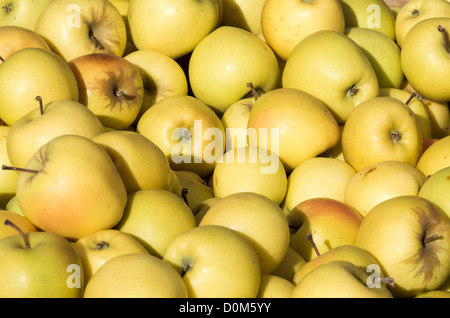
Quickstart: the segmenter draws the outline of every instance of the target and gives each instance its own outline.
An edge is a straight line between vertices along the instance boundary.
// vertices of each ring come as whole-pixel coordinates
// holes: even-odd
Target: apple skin
[[[44,103],[46,104],[54,100],[67,99],[78,101],[79,96],[77,80],[67,63],[54,53],[42,48],[25,48],[14,53],[0,65],[0,117],[7,125],[11,125],[21,117],[37,107],[35,96],[41,96]],[[52,73],[52,77],[47,75]],[[14,77],[10,76],[14,73]]]
[[[191,171],[174,171],[175,174],[179,181],[182,188],[188,190],[184,197],[187,201],[187,203],[193,213],[195,214],[201,202],[214,197],[214,192],[212,188],[208,186],[206,182],[197,174]]]
[[[395,297],[413,297],[425,292],[436,289],[445,282],[449,275],[450,269],[450,218],[436,205],[430,201],[416,195],[406,195],[389,199],[379,204],[369,211],[362,221],[355,245],[366,250],[374,256],[381,268],[384,274],[393,279],[395,283],[394,287],[389,287]],[[437,236],[438,239],[433,239],[433,235]]]
[[[427,178],[442,169],[450,165],[450,136],[447,136],[436,141],[431,144],[423,153],[420,157],[416,166]]]
[[[79,56],[94,53],[104,53],[122,56],[125,50],[127,41],[126,26],[124,21],[119,11],[113,4],[106,0],[60,0],[51,2],[41,14],[36,22],[34,31],[41,35],[47,42],[52,50],[67,62]]]
[[[7,0],[0,1],[0,6],[2,10],[0,12],[0,26],[16,26],[28,29],[29,30],[34,30],[37,20],[40,14],[53,0],[13,0],[15,1]]]
[[[258,34],[262,32],[261,25],[261,15],[265,0],[223,0],[223,11],[222,15],[221,24],[223,26],[225,25],[238,27],[254,34]]]
[[[145,253],[132,253],[114,257],[101,266],[86,285],[85,291],[83,295],[84,298],[187,298],[187,289],[181,277],[174,269],[174,268],[159,258]]]
[[[259,290],[256,298],[290,298],[290,297],[295,286],[292,282],[289,281],[284,278],[271,274],[261,274],[261,280]]]
[[[18,176],[18,172],[9,171],[5,171],[0,168],[0,208],[5,208],[9,201],[15,196]],[[0,164],[10,166],[11,164],[7,149],[7,138],[10,130],[10,126],[0,125]]]
[[[77,80],[79,92],[79,102],[89,108],[102,122],[103,126],[117,130],[126,129],[135,121],[141,109],[144,96],[143,80],[137,68],[130,62],[124,58],[115,55],[103,53],[90,53],[92,54],[83,55],[69,61],[68,64]]]
[[[450,202],[446,199],[450,193],[450,165],[437,171],[428,177],[423,184],[418,192],[418,196],[426,199],[432,202],[437,205],[440,209],[450,217]]]
[[[5,220],[9,220],[21,229],[22,232],[26,233],[33,232],[37,232],[38,230],[27,218],[14,212],[6,210],[0,210],[0,240],[6,237],[13,235],[17,235],[19,233],[11,227],[4,224]]]
[[[285,279],[291,282],[294,282],[294,278],[297,271],[306,264],[305,260],[299,253],[289,246],[283,259],[277,267],[273,270],[271,274],[276,275]]]

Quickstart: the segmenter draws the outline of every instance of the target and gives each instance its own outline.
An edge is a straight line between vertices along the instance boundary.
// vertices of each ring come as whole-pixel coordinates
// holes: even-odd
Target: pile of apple
[[[450,0],[383,1],[379,0],[38,0],[0,0],[0,263],[0,297],[298,298],[317,297],[376,298],[450,297]]]

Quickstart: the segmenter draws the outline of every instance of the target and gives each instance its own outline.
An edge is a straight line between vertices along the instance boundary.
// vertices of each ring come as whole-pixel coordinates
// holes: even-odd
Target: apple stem
[[[25,247],[28,250],[32,249],[31,248],[28,240],[26,237],[25,233],[15,224],[8,219],[7,218],[4,222],[4,223],[6,226],[10,226],[16,230],[20,235],[24,241]]]
[[[252,96],[254,97],[255,101],[264,94],[262,93],[264,92],[258,92],[254,86],[252,82],[250,82],[245,85],[249,88],[250,88]]]
[[[188,191],[188,189],[184,187],[182,189],[181,195],[183,199],[187,206],[188,204],[189,206],[187,197]]]
[[[306,236],[309,241],[310,241],[311,245],[313,248],[317,256],[320,256],[320,252],[319,252],[317,247],[316,244],[315,244],[311,234],[307,234],[307,236]]]
[[[188,271],[192,269],[195,262],[195,261],[189,258],[185,257],[182,260],[182,271],[181,276],[183,277]]]
[[[450,42],[448,33],[445,28],[440,25],[437,28],[440,33],[441,31],[444,40],[445,46],[447,53],[450,53]]]
[[[416,92],[412,92],[411,94],[405,103],[407,106],[411,101],[412,99],[418,96],[418,93]]]
[[[392,287],[395,287],[395,283],[393,278],[389,277],[381,277],[380,279],[381,283],[383,283]]]
[[[94,45],[97,49],[104,50],[104,47],[100,42],[95,36],[92,31],[93,30],[90,30],[89,35],[89,36],[92,41]]]
[[[39,107],[41,115],[45,114],[44,113],[44,109],[43,106],[42,97],[40,96],[36,96],[35,101],[36,99],[39,103]]]
[[[442,236],[435,234],[430,235],[432,236],[426,237],[423,239],[423,245],[425,245],[429,243],[438,239],[441,239],[442,237]]]
[[[15,167],[2,164],[2,170],[12,170],[22,172],[37,173],[41,172],[40,171],[32,169],[30,169]]]
[[[114,92],[115,96],[118,97],[123,97],[128,100],[131,100],[135,99],[135,96],[131,95],[127,95],[123,90],[115,89]]]
[[[357,85],[354,85],[347,90],[347,95],[348,97],[352,97],[358,93],[359,91],[359,89],[355,86]]]
[[[3,57],[1,55],[0,57],[0,61],[3,62],[5,61]]]

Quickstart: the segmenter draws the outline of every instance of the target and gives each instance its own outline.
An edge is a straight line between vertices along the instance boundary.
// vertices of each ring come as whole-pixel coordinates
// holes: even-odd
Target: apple
[[[31,47],[41,48],[50,51],[49,46],[41,36],[32,30],[23,27],[8,25],[4,26],[0,26],[0,64],[5,60],[11,55],[16,52],[24,48]]]
[[[253,247],[248,240],[236,231],[224,226],[216,225],[205,225],[196,227],[177,236],[167,248],[163,260],[173,266],[182,277],[187,288],[189,298],[255,298],[258,292],[260,281],[260,268],[259,259]]]
[[[413,26],[417,24],[417,23],[426,19],[440,17],[450,17],[450,2],[443,0],[411,0],[404,4],[398,12],[396,17],[395,26],[396,43],[401,47],[402,47],[406,36]]]
[[[367,251],[352,244],[353,245],[341,245],[329,250],[306,263],[297,270],[292,280],[296,286],[306,275],[319,266],[325,263],[333,261],[345,261],[349,262],[368,273],[373,271],[381,278],[383,274],[375,258],[369,253]]]
[[[9,211],[13,212],[17,214],[25,217],[25,216],[19,204],[18,205],[17,197],[15,194],[7,203],[4,209],[8,211]]]
[[[40,96],[45,103],[61,99],[67,99],[78,101],[79,95],[77,82],[75,77],[69,66],[56,54],[45,49],[32,47],[22,49],[14,53],[0,65],[0,117],[7,125],[11,125],[18,119],[37,107],[35,97]]]
[[[282,85],[286,88],[294,88],[305,91],[325,103],[340,125],[345,122],[352,111],[362,102],[377,96],[379,91],[377,75],[361,47],[343,33],[329,30],[324,30],[313,33],[301,41],[294,49],[286,62],[282,76]]]
[[[419,125],[413,112],[407,105],[395,98],[381,96],[373,98],[362,103],[351,113],[345,124],[342,134],[342,148],[345,159],[357,172],[375,163],[382,161],[399,161],[415,166],[422,154],[423,147],[422,142],[423,138],[420,129]]]
[[[299,89],[291,88],[278,88],[264,94],[257,99],[251,110],[247,127],[249,131],[257,135],[249,141],[249,145],[267,149],[279,157],[285,169],[289,173],[297,166],[306,160],[317,156],[339,142],[340,132],[338,124],[335,118],[324,103],[314,96]],[[298,147],[295,145],[303,145]]]
[[[44,104],[39,95],[37,100],[36,108],[21,117],[10,126],[9,132],[6,141],[7,150],[11,165],[18,167],[24,167],[35,153],[46,143],[57,136],[68,134],[80,135],[88,138],[92,138],[104,132],[104,127],[96,115],[82,104],[73,100],[57,100]]]
[[[192,213],[194,213],[194,217],[196,221],[196,224],[199,225],[203,217],[209,209],[213,204],[220,200],[220,199],[216,197],[214,197],[206,199],[199,204],[196,211]]]
[[[362,49],[369,60],[377,76],[378,82],[378,86],[381,88],[401,88],[404,82],[404,75],[402,70],[400,57],[401,53],[399,48],[395,42],[387,35],[374,29],[359,27],[350,27],[345,29],[345,34],[351,39],[356,42],[361,49]]]
[[[2,0],[0,3],[0,26],[16,26],[28,29],[29,30],[34,30],[37,20],[40,14],[53,0]]]
[[[296,273],[300,268],[306,264],[305,260],[299,253],[289,246],[284,257],[278,266],[273,270],[271,274],[278,276],[292,282]]]
[[[260,284],[259,290],[256,298],[290,298],[290,297],[295,286],[293,283],[284,278],[271,274],[262,274]]]
[[[423,173],[415,167],[404,162],[396,161],[380,161],[362,169],[350,179],[344,191],[345,195],[345,203],[351,206],[355,209],[364,217],[376,205],[388,199],[403,195],[417,195],[427,179]]]
[[[354,176],[356,172],[349,164],[342,160],[334,158],[314,157],[303,162],[296,167],[290,174],[288,178],[288,183],[285,197],[283,201],[282,206],[285,211],[290,211],[299,203],[308,199],[321,197],[334,199],[343,202],[345,197],[345,189],[348,183]]]
[[[174,171],[174,172],[180,183],[182,187],[186,192],[184,196],[191,211],[195,214],[201,202],[214,197],[214,192],[212,188],[208,186],[206,182],[197,174],[191,171]]]
[[[145,253],[133,253],[116,256],[104,263],[96,272],[87,283],[83,296],[85,298],[187,298],[187,289],[183,280],[174,268],[159,258]]]
[[[72,244],[73,248],[81,260],[84,274],[84,281],[86,285],[99,268],[109,260],[120,255],[138,253],[148,254],[148,251],[135,239],[131,235],[115,229],[104,229],[81,237]]]
[[[264,196],[253,192],[242,192],[228,195],[218,200],[207,210],[198,226],[215,225],[219,225],[227,227],[239,233],[249,241],[255,250],[258,256],[261,269],[261,274],[270,274],[282,261],[287,251],[289,244],[289,225],[281,209],[276,203]]]
[[[450,15],[447,17],[429,18],[415,24],[408,33],[404,40],[401,50],[401,62],[403,71],[408,82],[412,88],[425,98],[437,101],[450,101],[450,84],[448,80],[448,75],[450,71],[450,63],[448,56],[450,53],[450,46],[448,34],[450,30]],[[450,9],[450,4],[447,4]]]
[[[215,197],[222,198],[232,194],[244,192],[253,192],[264,196],[278,204],[280,204],[285,196],[287,187],[287,177],[286,172],[278,156],[274,153],[264,148],[260,148],[252,146],[250,146],[227,150],[217,162],[212,175],[212,188]]]
[[[332,30],[338,32],[344,32],[345,24],[343,11],[339,0],[320,1],[272,0],[267,0],[265,3],[261,13],[261,27],[264,38],[282,60],[287,60],[296,45],[309,35],[318,31],[325,30]]]
[[[430,201],[416,195],[405,195],[386,200],[371,209],[362,221],[355,244],[357,246],[364,249],[373,255],[378,261],[383,272],[394,280],[396,286],[389,288],[395,297],[413,297],[425,292],[436,289],[445,282],[450,272],[450,218],[438,207]]]
[[[130,62],[124,58],[115,55],[104,53],[93,53],[80,56],[68,62],[77,80],[79,91],[79,101],[94,113],[100,120],[104,126],[114,129],[119,130],[128,128],[136,119],[140,111],[143,101],[144,91],[142,78],[137,68]]]
[[[201,40],[215,29],[221,22],[223,6],[222,0],[207,0],[203,1],[191,0],[182,1],[174,0],[165,1],[153,0],[129,0],[128,19],[132,41],[139,50],[156,50],[174,59],[181,57],[191,52]]]
[[[27,218],[14,212],[6,210],[0,209],[0,240],[6,237],[18,234],[17,230],[10,226],[5,225],[4,222],[8,220],[13,223],[20,228],[23,233],[36,232],[39,231]]]
[[[188,85],[186,76],[180,64],[175,60],[164,54],[157,51],[149,50],[138,50],[124,56],[125,59],[133,64],[138,70],[143,81],[144,91],[142,106],[138,115],[135,121],[136,124],[144,112],[155,103],[168,96],[183,95],[188,95]]]
[[[420,157],[417,163],[416,167],[427,177],[431,176],[438,171],[449,166],[450,164],[450,136],[442,138],[430,145],[423,153]]]
[[[396,88],[380,88],[379,96],[393,97],[401,101],[407,105],[412,110],[416,117],[420,128],[423,139],[431,138],[432,133],[431,122],[427,108],[421,100],[416,92],[409,93],[402,89]]]
[[[342,132],[345,124],[343,123],[344,124],[339,124],[339,135],[340,137],[338,142],[333,146],[327,150],[322,153],[318,155],[318,157],[333,158],[345,161],[344,155],[343,155],[341,139],[342,135]]]
[[[428,177],[423,184],[418,192],[418,196],[426,199],[432,202],[437,205],[440,209],[450,217],[450,202],[446,198],[449,196],[446,194],[450,193],[450,165],[437,171]]]
[[[80,260],[69,241],[54,232],[30,232],[25,234],[18,226],[7,219],[4,226],[11,226],[19,233],[0,240],[0,283],[0,298],[78,298],[82,296],[84,283],[83,278],[83,269]]]
[[[41,35],[47,42],[52,50],[66,61],[70,61],[79,56],[95,53],[104,53],[122,56],[125,50],[127,40],[126,25],[119,11],[112,3],[107,0],[60,0],[52,1],[42,12],[37,20],[34,31]]]
[[[292,298],[394,298],[388,287],[384,283],[380,283],[379,287],[371,287],[367,284],[371,276],[362,269],[350,262],[341,260],[335,260],[321,264],[309,272],[295,287],[291,295]]]
[[[182,170],[193,171],[203,178],[212,173],[217,161],[222,155],[225,150],[225,131],[218,115],[210,108],[200,100],[190,95],[180,95],[167,97],[156,103],[145,112],[137,123],[136,131],[149,139],[157,145],[164,153],[168,159],[173,170]]]
[[[313,198],[304,201],[295,206],[286,216],[291,230],[290,239],[290,246],[295,250],[308,262],[314,259],[325,252],[342,245],[351,245],[355,243],[362,218],[356,210],[343,202],[327,198]],[[310,243],[312,238],[314,244]]]
[[[203,38],[193,50],[188,67],[188,75],[192,91],[194,96],[209,106],[221,116],[230,105],[247,96],[251,92],[250,82],[257,91],[267,92],[279,86],[280,71],[277,57],[267,43],[251,32],[233,26],[221,26]]]
[[[81,237],[99,230],[111,228],[118,223],[122,216],[127,197],[125,187],[115,166],[108,154],[102,147],[90,139],[83,136],[69,134],[55,137],[39,149],[24,167],[18,167],[20,173],[18,177],[16,194],[18,202],[25,216],[38,228],[44,231],[53,232],[70,240],[75,240]]]
[[[159,189],[149,189],[145,190],[140,190],[133,193],[129,194],[122,218],[114,228],[130,235],[140,243],[153,255],[162,258],[167,248],[178,235],[197,226],[192,212],[182,198],[167,190]]]
[[[181,197],[185,194],[186,190],[184,190],[178,177],[173,169],[170,169],[169,172],[169,185],[168,190],[173,193]]]
[[[15,196],[18,176],[18,173],[13,173],[6,171],[0,170],[0,209],[4,209],[9,201]],[[0,125],[0,165],[11,165],[11,161],[8,154],[7,149],[7,140],[10,129],[10,126]]]
[[[122,179],[128,194],[145,189],[164,189],[168,190],[170,187],[170,165],[165,155],[157,145],[144,136],[134,131],[120,130],[112,130],[96,136],[91,139],[103,147],[112,159]]]
[[[429,291],[416,296],[413,298],[450,298],[450,293],[449,291],[437,290],[432,290],[434,291]]]
[[[395,40],[395,20],[388,5],[382,0],[340,0],[340,1],[344,15],[345,23],[346,27],[357,27],[375,30],[385,35],[394,42]]]
[[[261,15],[265,0],[222,0],[223,4],[223,10],[221,22],[221,26],[235,26],[255,34],[259,34],[262,32],[261,23]]]

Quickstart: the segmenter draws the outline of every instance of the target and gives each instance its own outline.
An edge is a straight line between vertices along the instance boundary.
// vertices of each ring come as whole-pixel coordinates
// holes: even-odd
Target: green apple
[[[288,174],[298,165],[308,159],[315,157],[338,143],[340,136],[340,131],[337,121],[324,103],[310,94],[295,88],[279,88],[266,93],[259,97],[253,105],[248,121],[247,130],[257,135],[249,141],[249,145],[267,149],[278,156]],[[301,147],[294,146],[301,144]]]
[[[4,221],[8,220],[16,225],[24,233],[37,232],[38,230],[26,217],[11,211],[0,209],[0,240],[6,237],[18,234],[17,230],[10,226],[4,225]]]
[[[385,88],[390,87],[400,89],[404,82],[404,74],[401,66],[400,49],[394,41],[385,34],[376,30],[362,27],[350,27],[345,29],[345,34],[351,39],[356,42],[361,49],[362,49],[369,60],[377,76],[379,88]]]
[[[407,105],[395,98],[391,97],[380,96],[366,101],[360,104],[350,115],[345,124],[342,134],[342,148],[345,159],[357,172],[375,163],[382,161],[400,161],[415,166],[422,154],[423,147],[422,143],[423,139],[419,125],[413,112]]]
[[[382,0],[340,0],[341,5],[344,13],[345,23],[346,27],[358,27],[371,29],[386,35],[390,40],[395,41],[395,20],[388,5]]]
[[[80,260],[69,241],[54,232],[30,232],[25,234],[17,225],[9,221],[3,226],[12,226],[20,233],[0,240],[0,291],[0,298],[78,298],[82,296],[84,283],[83,278],[83,269]]]
[[[221,22],[221,26],[234,26],[256,34],[262,33],[261,24],[261,15],[265,0],[222,0],[223,4],[223,10]]]
[[[419,125],[423,138],[431,138],[432,132],[432,127],[431,120],[429,115],[429,111],[423,102],[422,102],[417,93],[409,93],[403,89],[395,88],[380,88],[379,92],[379,96],[383,96],[396,98],[404,103],[412,110],[415,115]]]
[[[423,153],[420,157],[416,166],[427,178],[440,170],[449,166],[450,164],[450,136],[448,136],[438,140],[429,146]]]
[[[144,136],[134,131],[120,130],[111,130],[95,136],[92,140],[102,146],[111,157],[122,179],[128,194],[144,189],[164,189],[168,190],[170,187],[170,165],[165,155],[157,145]]]
[[[274,153],[264,148],[258,148],[251,145],[246,147],[236,148],[226,151],[218,161],[214,169],[212,176],[212,187],[215,198],[222,198],[234,193],[249,192],[257,193],[266,197],[278,204],[280,204],[285,196],[287,187],[287,177],[286,172],[278,156]]]
[[[184,197],[187,201],[188,206],[190,207],[192,212],[195,214],[201,202],[214,197],[214,192],[212,188],[208,186],[206,182],[197,174],[191,171],[174,171],[175,174],[185,192]]]
[[[7,149],[11,165],[18,167],[24,167],[39,148],[57,136],[68,134],[80,135],[88,138],[92,138],[104,132],[104,127],[96,115],[90,110],[80,103],[72,100],[56,100],[44,105],[42,100],[38,96],[39,107],[37,104],[35,109],[24,115],[11,125],[6,141]]]
[[[13,173],[6,171],[0,170],[0,208],[6,208],[7,203],[15,196],[18,176],[18,173]],[[7,140],[10,129],[10,126],[0,125],[0,165],[11,165],[11,161],[7,149]]]
[[[309,35],[318,31],[325,30],[332,30],[338,32],[344,32],[345,24],[343,11],[339,0],[317,0],[313,1],[309,0],[305,1],[287,0],[266,0],[261,13],[261,27],[264,38],[282,60],[287,60],[296,45]]]
[[[79,56],[94,53],[104,53],[122,56],[125,50],[127,42],[126,25],[119,11],[112,3],[107,0],[59,0],[57,1],[52,1],[40,15],[38,19],[34,30],[43,37],[48,43],[53,52],[62,57],[65,61],[69,61]]]
[[[294,49],[286,62],[282,78],[282,87],[299,89],[311,94],[326,104],[339,123],[344,123],[352,111],[362,102],[377,96],[379,89],[377,76],[370,62],[362,49],[344,33],[328,30],[324,30],[313,33],[300,42]]]
[[[290,239],[290,246],[295,250],[308,262],[316,258],[327,251],[342,245],[351,245],[355,243],[358,232],[362,219],[358,212],[350,206],[340,201],[328,198],[321,198],[319,197],[306,200],[297,204],[294,208],[287,212],[286,216],[291,230]]]
[[[159,189],[148,189],[146,190],[140,190],[133,193],[129,194],[122,218],[115,228],[130,235],[141,243],[151,254],[162,258],[167,248],[178,235],[197,226],[192,212],[182,198],[167,190]]]
[[[285,279],[291,282],[295,282],[293,280],[297,271],[306,264],[305,259],[295,250],[289,246],[284,257],[278,266],[273,270],[271,274],[276,275]]]
[[[298,204],[303,201],[313,198],[321,197],[334,199],[343,202],[345,197],[345,189],[348,183],[354,176],[356,172],[349,164],[342,160],[334,158],[315,157],[302,162],[289,174],[286,195],[283,201],[282,206],[285,211],[290,211]]]
[[[31,47],[41,48],[50,51],[49,47],[45,40],[38,34],[32,30],[23,27],[8,25],[4,26],[0,26],[0,64],[16,51],[24,48]]]
[[[260,281],[260,268],[258,256],[249,241],[236,231],[224,226],[216,225],[205,225],[196,227],[177,236],[167,248],[163,260],[172,265],[183,278],[187,288],[189,298],[255,298],[258,292]]]
[[[156,0],[129,0],[128,19],[132,41],[139,50],[156,50],[172,58],[176,59],[190,53],[200,41],[217,27],[220,23],[222,16],[222,0],[206,0],[202,1],[192,0],[187,0],[183,1],[175,0],[162,1]]]
[[[187,298],[187,289],[183,280],[174,268],[159,258],[152,255],[141,253],[131,253],[117,256],[109,260],[100,267],[87,283],[83,297],[86,298]]]
[[[427,179],[423,173],[415,167],[407,163],[398,161],[381,161],[368,166],[361,170],[349,180],[344,190],[345,196],[344,202],[355,209],[364,217],[376,205],[388,199],[403,195],[417,195],[419,191]]]
[[[7,125],[11,125],[18,119],[37,107],[35,98],[40,95],[45,104],[55,100],[68,99],[78,101],[79,96],[77,80],[67,63],[54,53],[46,49],[29,47],[22,49],[14,53],[0,65],[0,117]]]
[[[295,287],[291,296],[293,298],[393,298],[392,294],[384,283],[380,283],[379,287],[372,287],[367,283],[371,276],[362,269],[348,261],[339,260],[335,260],[324,263],[318,266],[309,272]]]
[[[218,114],[222,115],[230,105],[247,96],[251,89],[248,83],[252,83],[257,90],[267,92],[279,86],[280,71],[277,57],[267,43],[251,32],[236,27],[226,26],[221,26],[202,39],[192,52],[189,63],[188,74],[191,87],[194,96],[215,110]]]
[[[104,229],[84,236],[75,241],[72,246],[79,257],[82,264],[84,275],[84,282],[86,284],[102,265],[103,265],[109,260],[120,255],[138,253],[148,254],[148,251],[135,239],[131,235],[115,229]]]
[[[449,275],[450,271],[450,218],[436,205],[424,198],[414,195],[405,195],[386,200],[371,209],[362,221],[358,234],[355,245],[371,253],[378,261],[383,272],[394,280],[395,285],[389,289],[397,297],[413,297],[425,292],[436,289],[445,282]]]
[[[198,226],[215,225],[219,225],[224,226],[236,231],[248,239],[258,255],[261,268],[261,274],[269,274],[281,263],[287,251],[289,244],[289,225],[280,207],[271,200],[264,196],[253,192],[243,192],[229,195],[219,199],[207,210]]]
[[[168,96],[183,95],[188,94],[188,85],[186,76],[181,66],[177,61],[162,53],[152,50],[138,50],[124,56],[125,59],[133,64],[139,71],[143,81],[144,91],[144,95],[141,109],[135,121],[136,124],[144,112],[155,103]]]
[[[450,61],[448,57],[450,53],[450,43],[449,39],[450,25],[450,16],[446,17],[429,18],[415,24],[408,33],[404,40],[401,51],[401,62],[403,71],[410,85],[422,96],[428,99],[445,102],[450,100],[450,84],[448,80],[448,75],[450,71]]]
[[[293,283],[284,278],[271,274],[262,274],[260,284],[259,290],[256,298],[290,298],[290,297],[295,286]]]
[[[400,48],[402,47],[406,36],[413,26],[419,22],[426,19],[440,17],[450,17],[450,2],[443,0],[411,0],[404,4],[398,12],[395,23],[395,31],[396,41]]]
[[[83,55],[69,61],[68,64],[73,72],[77,80],[79,91],[79,101],[94,113],[100,120],[105,127],[119,130],[127,128],[134,123],[139,113],[142,106],[144,95],[143,81],[139,71],[133,64],[124,58],[115,55],[104,53],[90,53],[92,54]]]
[[[418,192],[418,196],[422,197],[434,203],[444,212],[450,217],[450,202],[446,198],[448,197],[448,193],[450,193],[450,165],[437,171],[428,177],[423,184]]]
[[[20,167],[16,193],[18,202],[26,217],[37,227],[42,230],[56,233],[70,240],[75,240],[82,236],[104,229],[110,228],[117,224],[122,217],[127,198],[125,186],[113,162],[105,150],[99,145],[90,139],[83,136],[70,134],[56,137],[41,147],[24,167]]]
[[[28,29],[29,30],[34,30],[37,20],[40,14],[53,0],[0,0],[0,26],[16,26]]]
[[[203,178],[211,174],[216,164],[217,160],[221,157],[225,150],[226,142],[225,131],[218,115],[210,108],[200,100],[190,95],[180,95],[167,97],[156,103],[145,112],[137,123],[136,131],[154,142],[164,153],[168,159],[173,170],[182,170],[193,171]]]

